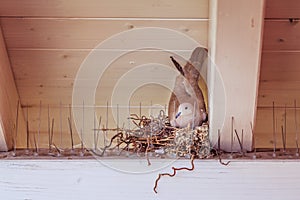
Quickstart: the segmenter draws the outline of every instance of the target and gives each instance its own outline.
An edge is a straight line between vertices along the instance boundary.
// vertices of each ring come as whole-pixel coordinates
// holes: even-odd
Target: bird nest
[[[170,125],[168,118],[162,110],[156,118],[142,116],[140,117],[135,114],[131,114],[130,118],[135,126],[133,129],[118,129],[116,134],[111,137],[109,144],[101,148],[96,149],[91,151],[97,156],[110,155],[114,155],[117,151],[120,156],[124,152],[131,152],[140,155],[144,153],[147,157],[149,165],[150,163],[148,156],[150,153],[155,155],[157,157],[168,157],[172,158],[177,157],[184,157],[189,158],[193,155],[198,158],[206,158],[210,156],[211,144],[210,146],[208,125],[204,124],[193,129],[189,126],[185,128],[177,128]],[[110,131],[106,129],[100,129],[103,131]]]
[[[208,126],[209,125],[205,124],[204,125],[196,127],[195,129],[190,129],[189,127],[175,130],[175,137],[173,143],[164,150],[171,155],[175,155],[181,157],[190,157],[191,155],[195,155],[200,158],[206,158],[211,155],[210,154],[211,144],[210,146],[209,135]]]

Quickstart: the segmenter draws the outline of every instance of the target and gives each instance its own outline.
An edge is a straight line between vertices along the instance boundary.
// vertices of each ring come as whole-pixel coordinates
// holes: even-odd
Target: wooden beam
[[[267,0],[266,3],[266,15],[265,17],[269,19],[272,18],[278,19],[283,18],[299,18],[300,16],[300,5],[299,0],[290,0],[286,1],[280,0]]]
[[[210,98],[210,122],[213,141],[217,141],[217,130],[221,129],[221,148],[228,151],[232,150],[235,151],[241,150],[238,141],[233,130],[233,142],[231,142],[232,136],[231,122],[233,116],[233,127],[241,136],[242,128],[244,133],[244,149],[252,150],[252,137],[250,123],[254,125],[256,113],[256,103],[259,79],[259,73],[262,33],[264,5],[264,1],[260,0],[249,1],[245,0],[229,0],[227,1],[213,1],[214,8],[211,9],[214,13],[211,20],[214,22],[211,26],[210,50],[212,60],[215,64],[215,69],[212,65],[209,73],[213,76],[209,82]],[[216,77],[219,73],[221,78]],[[223,84],[223,91],[221,84]]]
[[[5,37],[8,49],[15,48],[26,48],[77,49],[92,49],[113,35],[133,28],[154,27],[168,28],[176,30],[185,34],[200,42],[202,45],[207,46],[207,40],[208,20],[192,20],[188,19],[182,20],[153,20],[137,19],[133,20],[127,19],[122,20],[118,19],[114,20],[96,19],[85,19],[81,18],[77,19],[58,19],[24,18],[0,18],[3,29],[3,33]]]
[[[284,19],[286,20],[274,21],[266,20],[264,24],[263,50],[266,51],[290,51],[290,50],[294,51],[299,50],[300,43],[299,36],[300,28],[300,24],[297,22],[293,22],[291,23],[288,19]]]
[[[285,199],[290,200],[298,199],[299,195],[300,173],[299,174],[300,163],[298,159],[284,160],[236,160],[228,166],[220,165],[217,161],[207,160],[195,160],[195,171],[190,171],[182,170],[173,177],[162,177],[158,184],[158,194],[153,193],[154,182],[159,173],[172,172],[171,166],[181,167],[185,166],[189,168],[190,164],[188,160],[180,159],[165,168],[167,159],[151,159],[152,166],[147,166],[143,159],[127,159],[101,159],[101,163],[96,160],[27,160],[9,160],[0,162],[1,178],[8,181],[4,181],[0,184],[1,198],[6,199],[74,199],[78,200],[87,199],[95,199],[95,195],[100,197],[97,199],[115,199],[146,200],[159,199],[163,200],[174,199],[213,199],[232,200],[236,199],[251,200],[262,200],[266,199],[279,200]],[[135,171],[136,176],[131,173],[121,173],[115,169]],[[163,169],[150,170],[154,166],[158,166]],[[147,169],[147,173],[141,173],[140,169]],[[119,167],[112,169],[108,167],[112,165]],[[113,192],[116,188],[119,192]]]
[[[6,49],[3,36],[2,35],[1,26],[0,29],[0,70],[1,68],[0,76],[0,151],[7,151],[13,147],[13,140],[16,133],[16,119],[17,107],[19,99],[18,93],[16,87],[14,80],[13,74],[11,68]],[[24,118],[22,114],[21,107],[19,107],[18,128],[18,138],[22,139],[21,135],[25,135],[25,123]]]
[[[185,1],[179,0],[166,0],[162,1],[152,0],[126,0],[128,1],[112,0],[107,1],[101,0],[87,0],[89,1],[75,0],[70,1],[68,0],[28,0],[24,1],[12,0],[1,0],[0,15],[2,16],[17,17],[15,16],[34,17],[70,17],[75,18],[88,17],[97,18],[95,17],[118,18],[122,17],[127,18],[129,17],[140,18],[207,18],[208,14],[208,0],[189,0]]]

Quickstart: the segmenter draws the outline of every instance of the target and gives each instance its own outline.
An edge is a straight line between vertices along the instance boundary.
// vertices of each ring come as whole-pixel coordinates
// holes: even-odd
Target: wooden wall
[[[264,26],[263,49],[261,64],[260,81],[258,99],[257,123],[255,130],[255,139],[258,147],[273,147],[274,140],[273,135],[273,119],[272,102],[274,101],[276,107],[281,107],[275,109],[275,117],[276,139],[277,147],[282,148],[282,135],[281,126],[285,126],[285,107],[287,107],[286,120],[287,147],[295,147],[296,129],[294,102],[296,99],[297,109],[297,127],[300,127],[300,112],[299,108],[300,102],[300,70],[299,66],[300,62],[300,23],[298,23],[300,15],[300,2],[296,0],[283,1],[279,0],[266,0],[266,6]]]
[[[14,79],[9,59],[7,54],[5,42],[2,34],[2,30],[0,25],[0,67],[1,71],[0,76],[0,109],[1,113],[0,114],[0,151],[6,151],[14,146],[14,144],[18,135],[24,135],[25,131],[25,123],[23,115],[19,101],[19,98]],[[18,140],[22,140],[21,136]]]
[[[77,71],[89,52],[101,42],[113,35],[123,31],[141,27],[158,27],[169,28],[186,34],[207,47],[208,17],[208,0],[199,0],[177,1],[169,0],[162,1],[150,0],[132,0],[128,1],[110,0],[95,0],[83,1],[55,0],[51,1],[43,0],[28,0],[24,1],[12,0],[2,0],[0,8],[0,20],[11,64],[24,112],[26,117],[28,112],[31,146],[32,146],[33,135],[37,135],[39,123],[39,104],[42,103],[40,147],[46,147],[48,143],[47,128],[47,106],[50,105],[50,118],[55,118],[55,127],[54,140],[55,144],[70,145],[70,140],[67,122],[68,108],[63,108],[63,142],[59,141],[60,128],[59,123],[60,112],[57,107],[61,102],[64,106],[72,103],[72,89]],[[101,95],[97,97],[97,101],[104,105],[109,100],[105,92],[112,89],[106,86],[112,81],[116,81],[119,77],[106,80],[101,91]],[[167,102],[168,95],[157,95],[158,99],[152,99],[154,103]],[[113,68],[119,72],[129,64],[127,60]],[[145,55],[128,60],[139,64],[145,59]],[[22,143],[18,143],[18,147],[26,147],[26,136],[22,135]],[[167,57],[159,57],[158,63],[166,62],[172,66]],[[151,90],[165,91],[164,89],[153,86]],[[145,94],[145,89],[140,89],[141,94]],[[139,98],[144,95],[134,95]],[[141,97],[135,101],[141,101]],[[77,137],[75,144],[79,142]]]

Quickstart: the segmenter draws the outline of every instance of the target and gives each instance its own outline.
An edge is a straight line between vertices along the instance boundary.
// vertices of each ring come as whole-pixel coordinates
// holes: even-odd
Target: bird
[[[190,103],[189,103],[186,102],[179,105],[178,110],[175,116],[175,117],[176,118],[171,121],[170,122],[171,126],[182,128],[189,127],[193,128],[197,124],[199,124],[201,120],[205,120],[207,117],[206,113],[201,110],[201,112],[196,112],[195,106]]]
[[[206,107],[204,99],[203,93],[199,86],[200,74],[200,69],[204,62],[207,57],[207,50],[201,47],[197,47],[192,53],[191,57],[184,67],[179,64],[173,56],[170,56],[171,60],[177,69],[180,73],[176,78],[174,88],[171,95],[169,100],[168,113],[170,124],[177,127],[183,128],[189,125],[193,128],[202,125],[202,123],[207,121],[208,115],[206,112]],[[195,114],[189,114],[193,112]],[[187,107],[187,110],[184,109]],[[193,120],[193,123],[190,121]]]

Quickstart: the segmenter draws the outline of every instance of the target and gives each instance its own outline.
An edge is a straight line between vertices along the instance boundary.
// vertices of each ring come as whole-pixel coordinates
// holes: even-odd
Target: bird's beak
[[[181,114],[181,112],[178,112],[175,117],[176,120]]]

